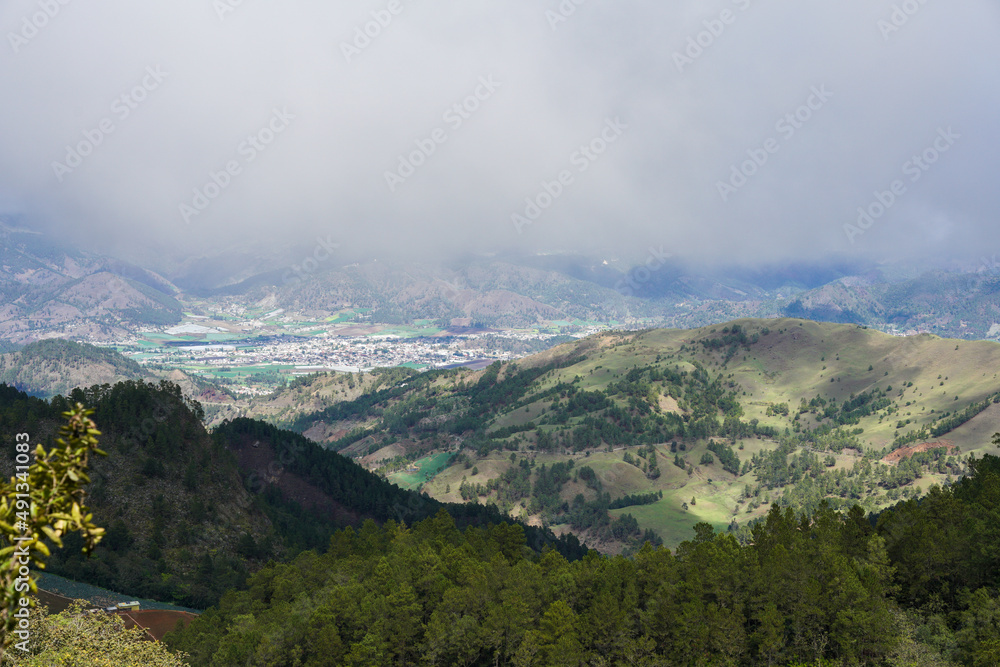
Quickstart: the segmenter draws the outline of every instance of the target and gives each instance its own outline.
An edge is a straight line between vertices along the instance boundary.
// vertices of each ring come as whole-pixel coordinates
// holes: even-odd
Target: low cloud
[[[633,257],[640,264],[653,246],[677,256],[716,262],[782,261],[840,255],[865,257],[976,256],[995,249],[1000,140],[999,112],[1000,8],[984,0],[961,3],[898,1],[775,4],[751,0],[665,3],[557,0],[433,4],[392,0],[348,4],[304,0],[291,6],[232,0],[189,0],[153,5],[111,0],[97,5],[67,0],[12,0],[0,8],[0,85],[6,93],[0,118],[0,212],[20,213],[25,224],[128,253],[150,245],[188,255],[235,247],[272,248],[333,237],[346,254],[426,255],[477,252],[572,250]],[[917,182],[906,181],[905,166],[932,144],[942,127],[962,136]],[[604,131],[609,118],[628,128],[581,172],[570,161]],[[897,179],[907,187],[861,235],[844,232]],[[528,224],[511,224],[514,213],[527,220],[540,198],[548,205]]]

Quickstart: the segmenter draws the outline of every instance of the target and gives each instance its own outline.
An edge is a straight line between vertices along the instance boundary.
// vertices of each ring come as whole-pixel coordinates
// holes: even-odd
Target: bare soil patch
[[[888,463],[897,463],[912,456],[917,453],[944,447],[948,449],[950,453],[955,453],[959,448],[954,445],[949,441],[945,440],[921,443],[903,447],[892,452],[883,458],[882,461]]]

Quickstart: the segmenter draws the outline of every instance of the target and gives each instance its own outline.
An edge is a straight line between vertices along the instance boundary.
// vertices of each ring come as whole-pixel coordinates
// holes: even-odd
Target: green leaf
[[[51,527],[47,525],[42,525],[41,529],[49,539],[61,546],[61,531],[57,532]]]

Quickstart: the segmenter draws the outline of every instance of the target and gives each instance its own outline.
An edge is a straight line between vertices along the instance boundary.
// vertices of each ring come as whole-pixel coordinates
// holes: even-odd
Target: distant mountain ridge
[[[441,326],[475,326],[505,329],[534,327],[553,322],[602,322],[633,328],[652,326],[691,328],[747,317],[800,317],[822,321],[860,324],[898,333],[930,332],[949,337],[1000,340],[1000,275],[994,263],[948,270],[840,259],[817,263],[793,262],[757,267],[700,265],[672,256],[668,248],[651,248],[645,260],[553,253],[470,256],[443,261],[415,257],[399,260],[342,256],[324,239],[323,262],[314,258],[316,248],[285,247],[276,250],[243,248],[185,260],[156,262],[160,272],[98,253],[80,251],[9,224],[0,228],[0,339],[20,344],[51,336],[90,341],[120,338],[145,327],[164,327],[181,321],[184,311],[254,308],[262,304],[311,317],[327,317],[349,307],[366,308],[368,321],[390,325],[429,319]]]
[[[72,389],[99,384],[112,384],[118,381],[144,379],[152,376],[137,363],[112,350],[60,339],[47,339],[28,344],[18,351],[0,355],[0,382],[36,396],[49,397],[68,394]]]
[[[304,271],[302,262],[275,267],[216,287],[191,288],[202,295],[229,303],[268,303],[295,312],[328,313],[347,306],[372,308],[371,320],[392,323],[429,319],[447,323],[455,318],[497,328],[529,327],[545,321],[599,321],[690,328],[724,322],[741,317],[800,317],[821,321],[860,324],[899,333],[926,331],[944,336],[973,339],[1000,339],[1000,273],[991,266],[946,270],[842,260],[817,264],[793,263],[762,267],[702,267],[665,255],[660,248],[644,263],[632,265],[621,260],[565,254],[513,255],[465,258],[448,262],[361,260],[344,266],[332,260]],[[174,280],[193,286],[190,275]]]
[[[53,336],[68,338],[100,338],[123,333],[145,324],[169,324],[180,321],[181,306],[174,297],[177,290],[169,281],[155,273],[120,260],[68,247],[44,235],[5,225],[0,230],[0,337],[6,340],[22,343]]]
[[[950,273],[942,271],[929,271],[915,278],[899,282],[854,278],[841,280],[800,294],[781,310],[784,315],[824,321],[862,323],[885,330],[914,333],[926,332],[949,337],[974,339],[983,338],[1000,339],[1000,274],[992,271],[980,271],[972,273]]]

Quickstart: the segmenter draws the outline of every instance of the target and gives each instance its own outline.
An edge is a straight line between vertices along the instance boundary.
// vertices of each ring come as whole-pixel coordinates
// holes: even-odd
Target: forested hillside
[[[28,344],[17,351],[0,355],[0,381],[34,395],[48,397],[67,394],[74,388],[127,380],[146,379],[150,374],[134,361],[122,356],[113,350],[61,339],[48,339]]]
[[[74,537],[66,539],[66,549],[56,551],[48,567],[53,573],[130,594],[202,609],[216,602],[227,589],[241,586],[247,575],[271,559],[286,559],[305,549],[324,546],[333,530],[369,519],[414,522],[432,515],[446,505],[414,492],[402,490],[336,453],[324,450],[304,437],[249,418],[226,423],[210,434],[205,430],[200,404],[183,397],[178,387],[170,383],[126,382],[74,390],[68,398],[55,397],[49,403],[0,384],[0,433],[13,448],[14,432],[28,432],[38,443],[51,441],[63,412],[72,403],[81,402],[93,409],[102,448],[109,455],[93,460],[87,499],[97,523],[109,531],[91,559],[84,558]],[[559,538],[538,527],[525,527],[534,548],[552,547],[574,559],[586,553],[574,536]],[[483,525],[502,522],[505,518],[494,508],[474,505],[450,507],[462,525]],[[3,457],[0,474],[12,475],[13,457]]]
[[[926,500],[906,502],[869,519],[857,506],[842,514],[822,505],[810,518],[773,506],[746,546],[703,523],[674,553],[646,545],[634,558],[590,556],[571,563],[552,551],[540,556],[526,548],[518,527],[459,530],[445,512],[412,526],[366,523],[359,532],[348,528],[333,535],[326,553],[306,552],[290,564],[269,566],[253,577],[248,590],[233,595],[167,640],[171,647],[191,652],[193,665],[499,665],[872,665],[996,665],[1000,659],[1000,550],[1000,458],[989,456],[970,462],[970,477],[947,489],[935,488]]]
[[[51,442],[62,412],[72,403],[81,402],[94,410],[93,417],[101,430],[100,446],[109,456],[93,458],[87,494],[94,521],[108,532],[91,559],[84,559],[74,534],[65,539],[66,549],[55,551],[47,569],[54,573],[128,594],[201,608],[216,602],[226,589],[239,585],[251,571],[285,548],[258,500],[245,489],[236,463],[221,443],[214,443],[200,423],[200,406],[183,398],[175,385],[127,382],[73,391],[68,398],[56,397],[47,403],[0,384],[0,427],[5,443],[13,443],[13,432],[28,432],[34,442]],[[11,475],[12,458],[4,457],[2,474]]]
[[[383,371],[345,378],[363,393],[337,393],[345,376],[322,376],[302,380],[289,392],[305,405],[327,400],[326,408],[289,419],[286,423],[394,481],[447,501],[475,501],[495,505],[511,515],[575,533],[606,552],[633,551],[649,538],[677,546],[700,520],[744,534],[751,521],[762,519],[771,503],[812,512],[823,500],[836,509],[859,503],[869,513],[963,476],[966,454],[996,452],[987,435],[1000,427],[1000,344],[941,339],[933,336],[894,337],[862,327],[783,319],[742,321],[703,329],[604,333],[513,362],[497,363],[485,370]]]

